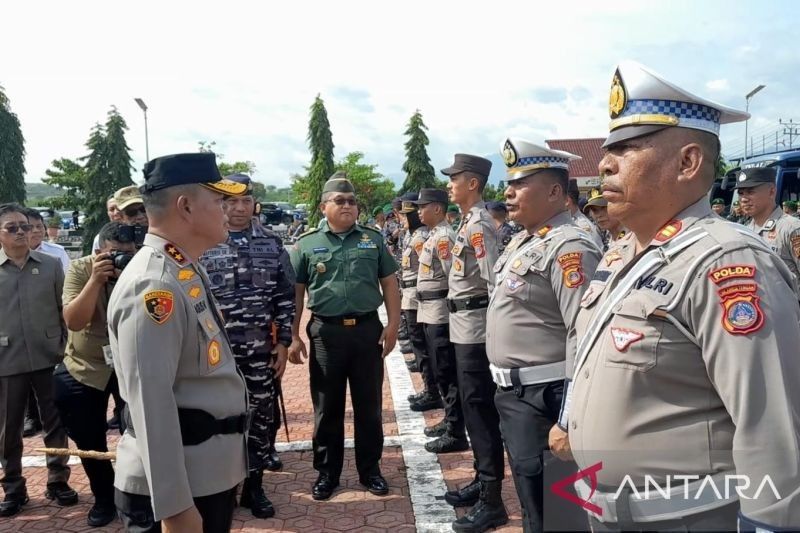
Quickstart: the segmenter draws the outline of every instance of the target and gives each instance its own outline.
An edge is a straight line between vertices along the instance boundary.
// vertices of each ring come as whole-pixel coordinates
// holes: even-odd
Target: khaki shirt
[[[109,298],[113,285],[108,283],[99,293],[93,314],[89,323],[80,331],[68,331],[67,344],[64,359],[65,366],[74,379],[83,384],[99,390],[105,390],[113,370],[106,364],[103,347],[109,345],[108,331],[106,318]],[[72,261],[64,282],[63,299],[64,306],[69,305],[81,292],[90,280],[95,256],[89,255]]]
[[[800,410],[800,374],[798,366],[800,308],[796,300],[794,282],[785,264],[750,231],[713,215],[705,196],[662,228],[647,250],[660,247],[684,233],[698,229],[707,233],[650,274],[639,278],[619,302],[583,361],[575,367],[569,422],[569,440],[578,464],[582,469],[603,461],[596,480],[614,491],[628,474],[637,487],[643,487],[645,474],[663,484],[665,475],[706,475],[735,469],[737,474],[749,476],[752,487],[746,494],[750,497],[768,474],[783,500],[775,500],[772,490],[762,491],[758,499],[741,499],[742,512],[750,518],[772,526],[800,526]],[[621,239],[605,254],[583,298],[577,322],[578,340],[589,332],[599,308],[645,252],[636,256],[633,234]]]
[[[418,284],[417,291],[448,291],[448,276],[452,263],[452,248],[457,234],[447,222],[444,220],[431,230],[423,246],[423,250],[419,257]],[[422,323],[433,324],[449,324],[449,311],[444,297],[440,299],[419,301],[417,321]]]
[[[571,361],[576,348],[575,323],[581,298],[593,275],[601,256],[601,251],[593,242],[591,236],[573,224],[569,213],[561,212],[530,233],[523,231],[516,235],[496,263],[494,269],[497,281],[487,313],[486,347],[489,361],[499,368],[520,368],[564,361],[567,353]]]
[[[220,419],[246,413],[248,402],[244,379],[237,369],[216,303],[211,294],[205,272],[176,246],[153,234],[148,234],[142,247],[122,273],[111,296],[108,312],[110,343],[121,395],[127,402],[137,437],[124,433],[117,446],[115,486],[125,492],[151,496],[156,521],[171,516],[192,506],[194,498],[222,492],[236,486],[246,476],[246,443],[244,434],[218,434],[197,445],[183,446],[177,408],[201,409]]]
[[[458,299],[476,296],[487,296],[492,292],[494,285],[494,276],[493,267],[499,255],[495,224],[485,207],[485,203],[481,201],[474,205],[462,219],[452,251],[453,258],[449,276],[449,299]],[[450,335],[452,343],[467,344],[479,344],[485,342],[487,308],[455,312],[450,314]]]
[[[419,259],[428,236],[429,232],[428,228],[425,226],[418,228],[405,239],[401,263],[401,280],[404,282],[413,282],[417,280],[419,267]],[[416,296],[417,291],[417,287],[402,288],[402,295],[401,308],[404,310],[413,310],[418,309],[419,303]]]
[[[604,250],[605,248],[601,233],[598,227],[586,216],[579,210],[576,210],[574,214],[571,215],[573,221],[576,226],[588,233],[595,244],[600,250]]]
[[[27,260],[21,270],[0,248],[0,376],[10,376],[54,367],[62,360],[66,330],[61,317],[64,273],[61,263],[54,257],[31,250]]]
[[[763,238],[774,252],[778,254],[793,274],[796,280],[800,280],[800,220],[790,215],[785,214],[780,207],[776,207],[762,226],[757,227],[752,219],[748,222],[747,227]]]

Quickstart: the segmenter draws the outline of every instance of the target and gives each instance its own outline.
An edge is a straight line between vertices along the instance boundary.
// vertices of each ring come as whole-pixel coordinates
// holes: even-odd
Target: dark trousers
[[[354,418],[355,454],[357,470],[361,477],[379,474],[383,445],[382,408],[383,364],[379,342],[383,327],[376,313],[373,317],[361,319],[353,326],[346,326],[336,323],[325,322],[314,316],[307,326],[307,332],[310,343],[310,386],[315,418],[313,439],[314,467],[319,473],[329,475],[334,481],[338,480],[343,466],[345,398],[347,386],[349,382]]]
[[[116,505],[125,530],[129,533],[161,533],[161,523],[154,520],[150,496],[131,494],[115,489],[114,501]],[[193,498],[194,502],[203,521],[203,533],[227,533],[231,529],[233,513],[235,505],[236,487],[213,495]]]
[[[484,343],[479,344],[454,344],[458,377],[458,385],[465,422],[472,448],[479,479],[483,481],[497,481],[504,479],[504,450],[499,425],[499,416],[494,403],[496,387],[490,372]]]
[[[29,393],[32,388],[37,398],[44,431],[44,443],[46,447],[63,448],[67,446],[67,435],[61,423],[53,398],[53,368],[46,368],[35,372],[0,377],[0,463],[3,469],[3,476],[0,482],[6,495],[23,497],[26,492],[25,479],[22,475],[23,433],[24,420]],[[67,482],[71,471],[67,465],[68,457],[47,456],[48,483]]]
[[[106,387],[102,391],[81,383],[74,379],[64,365],[58,365],[54,373],[53,380],[55,403],[67,434],[75,443],[79,449],[104,452],[108,451],[106,435],[107,427],[106,416],[109,398],[112,392],[118,390],[117,378],[113,373]],[[101,505],[112,506],[114,499],[114,470],[110,460],[82,459],[81,462],[88,478],[96,503]]]
[[[543,454],[548,448],[549,431],[558,419],[563,393],[563,380],[551,383],[498,389],[495,398],[495,404],[500,416],[502,435],[508,450],[514,482],[523,513],[523,526],[526,533],[540,532],[544,530],[544,513]],[[557,523],[585,529],[587,523],[585,512],[573,503],[560,498],[548,498],[546,511]],[[570,474],[570,468],[574,473],[574,463],[559,463],[555,458],[553,466],[565,470],[563,478]]]
[[[401,311],[406,317],[407,327],[413,353],[423,379],[425,389],[430,391],[435,394],[438,389],[435,375],[426,341],[423,324],[417,321],[418,311],[409,309]]]
[[[451,432],[454,436],[460,437],[465,435],[465,427],[464,416],[459,395],[457,367],[454,347],[449,337],[449,324],[423,324],[427,344],[428,352],[431,356],[431,361],[437,384],[443,399],[445,414],[445,420]]]
[[[31,387],[28,398],[28,403],[25,418],[31,420],[35,423],[41,425],[41,421],[39,413],[38,403],[36,397],[32,388]]]
[[[691,515],[679,519],[645,523],[631,523],[627,524],[613,523],[604,523],[594,518],[589,519],[592,532],[640,532],[663,531],[696,531],[719,532],[737,532],[737,518],[740,505],[738,501],[717,509]]]

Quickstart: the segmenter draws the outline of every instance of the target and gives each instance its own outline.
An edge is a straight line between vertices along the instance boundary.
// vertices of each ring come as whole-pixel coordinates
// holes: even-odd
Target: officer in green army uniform
[[[226,532],[230,530],[237,486],[246,477],[246,433],[249,421],[246,383],[237,367],[207,275],[197,261],[202,252],[227,238],[223,197],[243,193],[246,186],[221,179],[213,153],[192,153],[160,157],[147,162],[144,171],[143,199],[149,215],[149,227],[144,244],[119,277],[107,307],[110,348],[122,398],[127,402],[123,414],[127,427],[116,448],[115,503],[126,530],[140,533],[161,531],[160,520],[168,531]]]
[[[400,319],[400,293],[395,273],[399,267],[389,252],[379,231],[357,224],[358,213],[354,187],[343,172],[337,172],[324,185],[320,208],[326,217],[327,224],[300,237],[289,254],[296,274],[296,315],[293,325],[293,341],[289,351],[289,362],[300,364],[307,356],[305,345],[298,335],[306,289],[312,317],[306,328],[310,344],[310,387],[315,416],[313,440],[314,466],[320,475],[312,488],[312,496],[316,501],[330,498],[338,484],[343,465],[345,394],[349,383],[354,414],[356,463],[360,481],[372,494],[385,495],[390,490],[379,469],[383,445],[382,406],[383,358],[395,347]],[[376,310],[385,303],[389,323],[384,328]]]

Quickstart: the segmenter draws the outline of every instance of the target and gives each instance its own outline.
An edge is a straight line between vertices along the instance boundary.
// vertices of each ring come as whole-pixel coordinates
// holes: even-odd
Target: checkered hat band
[[[630,100],[620,117],[639,114],[651,114],[672,116],[678,118],[683,122],[684,119],[700,120],[701,121],[719,123],[721,113],[715,109],[701,104],[667,100],[640,99],[640,100]]]
[[[516,164],[508,169],[510,171],[515,171],[517,168],[544,163],[549,163],[550,168],[568,168],[568,159],[560,157],[550,156],[538,156],[536,157],[525,157],[519,158]]]

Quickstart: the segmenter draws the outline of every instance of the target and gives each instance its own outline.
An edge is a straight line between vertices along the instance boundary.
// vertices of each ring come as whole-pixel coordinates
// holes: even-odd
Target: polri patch
[[[164,290],[158,290],[145,293],[144,300],[147,314],[154,322],[160,325],[166,322],[173,312],[174,301],[173,292]]]
[[[444,238],[439,240],[437,244],[437,252],[438,256],[441,260],[445,260],[449,259],[450,255],[450,244],[448,238]]]
[[[723,308],[722,325],[727,332],[734,335],[746,335],[758,331],[764,325],[764,315],[759,303],[760,298],[756,294],[759,286],[753,282],[745,282],[723,288],[718,291],[721,300],[720,304]]]
[[[582,256],[582,252],[569,252],[558,257],[557,261],[561,267],[563,272],[563,285],[568,288],[575,288],[581,286],[585,280],[581,262]]]
[[[484,243],[484,237],[482,232],[475,232],[470,237],[470,242],[474,249],[475,253],[475,257],[478,259],[482,258],[486,255],[486,251]]]

